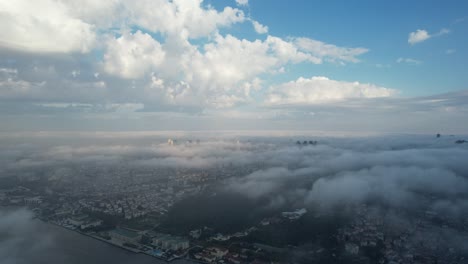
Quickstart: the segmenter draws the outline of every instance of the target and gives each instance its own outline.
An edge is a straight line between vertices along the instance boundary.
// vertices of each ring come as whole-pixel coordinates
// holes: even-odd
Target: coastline
[[[75,233],[88,237],[120,249],[121,249],[125,250],[131,253],[136,254],[145,255],[156,259],[160,261],[164,261],[166,263],[172,263],[175,261],[184,261],[188,263],[205,263],[190,259],[181,257],[179,258],[173,257],[168,259],[160,257],[157,256],[143,251],[126,247],[116,243],[112,243],[112,242],[103,238],[82,232],[78,230],[72,229],[53,222],[42,219],[38,217],[34,217],[34,219],[46,224],[47,224]]]

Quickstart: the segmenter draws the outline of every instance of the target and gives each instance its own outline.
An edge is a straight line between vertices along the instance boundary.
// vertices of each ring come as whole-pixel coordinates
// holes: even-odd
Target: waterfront
[[[2,234],[2,238],[0,238],[0,263],[5,264],[28,264],[32,263],[41,264],[79,264],[83,263],[92,264],[110,263],[115,264],[145,264],[168,263],[149,256],[141,254],[136,254],[72,231],[35,219],[30,219],[28,214],[22,209],[15,212],[8,210],[10,213],[5,218],[9,217],[18,223],[18,229],[21,228],[24,232],[16,230],[12,230],[9,235],[7,230],[8,224],[4,224],[0,234]],[[170,262],[175,264],[190,263],[183,260]]]
[[[200,142],[190,139],[177,144],[172,140],[147,147],[133,143],[123,144],[120,139],[113,143],[70,148],[59,145],[17,153],[12,149],[0,155],[11,155],[3,164],[17,164],[0,175],[0,206],[14,206],[10,212],[0,213],[0,263],[157,263],[180,256],[207,263],[467,263],[468,220],[465,202],[468,188],[466,160],[467,146],[450,137],[420,137],[357,139],[328,139],[310,140],[300,139],[205,140]],[[132,250],[161,257],[155,260],[144,255],[132,254]],[[183,163],[168,163],[167,157],[174,157]],[[48,224],[37,224],[34,215]],[[199,163],[198,156],[206,160]]]

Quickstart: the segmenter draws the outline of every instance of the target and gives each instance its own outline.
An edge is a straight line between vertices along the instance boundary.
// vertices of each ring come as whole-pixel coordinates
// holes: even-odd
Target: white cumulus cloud
[[[268,26],[263,25],[257,21],[253,20],[252,19],[252,23],[255,31],[259,34],[264,34],[268,33]]]
[[[118,38],[110,40],[107,44],[107,51],[104,57],[104,68],[107,73],[117,75],[123,78],[137,78],[142,76],[151,69],[158,66],[163,62],[165,54],[159,42],[155,40],[148,34],[138,31],[134,34],[126,33]]]
[[[409,33],[408,42],[409,44],[413,45],[417,43],[422,42],[430,38],[431,37],[429,33],[425,30],[421,30],[419,29],[414,32]]]
[[[419,29],[414,32],[409,33],[408,39],[408,43],[412,45],[422,42],[434,37],[437,37],[450,33],[450,30],[443,28],[438,32],[434,34],[430,34],[429,32],[425,30]]]
[[[50,53],[88,52],[94,47],[96,35],[94,26],[72,16],[67,6],[59,2],[50,0],[39,0],[35,1],[19,0],[13,1],[0,1],[0,46],[11,49],[29,52]]]
[[[124,1],[124,6],[128,12],[127,16],[130,22],[153,32],[158,32],[175,36],[176,35],[183,38],[195,38],[207,36],[221,27],[227,27],[233,24],[245,21],[244,13],[238,9],[230,7],[226,7],[220,12],[211,7],[202,7],[203,0],[176,0],[172,1],[162,0],[146,0],[144,1]]]
[[[355,98],[368,98],[387,97],[396,94],[394,90],[370,84],[366,84],[357,82],[349,82],[332,80],[326,77],[322,77],[318,76],[307,79],[301,77],[295,81],[285,83],[271,87],[268,95],[266,101],[267,104],[275,105],[284,104],[317,104],[337,101]]]
[[[240,8],[233,7],[215,8],[202,0],[143,0],[139,1],[123,0],[94,1],[40,0],[29,3],[24,0],[0,1],[0,49],[16,49],[15,54],[30,52],[29,56],[35,56],[33,67],[28,61],[10,65],[0,63],[0,69],[15,68],[16,72],[0,72],[0,86],[4,88],[0,93],[0,98],[13,99],[43,100],[49,103],[73,103],[112,104],[139,103],[153,106],[155,110],[194,107],[198,109],[231,107],[245,103],[255,103],[265,96],[262,86],[268,75],[282,74],[288,70],[289,65],[301,63],[321,64],[327,62],[338,63],[359,62],[359,56],[369,51],[364,48],[343,47],[308,38],[287,38],[269,35],[255,39],[244,39],[224,31],[234,24],[246,22],[251,23],[257,33],[267,35],[269,28],[244,14]],[[37,56],[33,53],[70,53],[69,60],[56,61],[56,54]],[[35,69],[55,69],[51,72],[37,72]],[[247,5],[248,1],[236,1],[240,5]],[[73,53],[89,53],[79,57]]]

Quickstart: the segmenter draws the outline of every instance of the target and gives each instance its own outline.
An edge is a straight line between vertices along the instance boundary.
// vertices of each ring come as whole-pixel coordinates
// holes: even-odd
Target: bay
[[[136,254],[95,239],[61,227],[35,219],[30,219],[30,214],[22,208],[22,210],[0,214],[0,264],[100,264],[150,264],[167,263],[167,262],[142,254]],[[169,263],[179,264],[186,263],[194,263],[184,260],[178,260]]]

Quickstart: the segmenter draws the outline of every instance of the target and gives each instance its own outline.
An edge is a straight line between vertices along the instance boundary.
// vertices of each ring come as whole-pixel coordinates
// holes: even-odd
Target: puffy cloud
[[[341,47],[306,38],[285,38],[270,36],[260,39],[242,39],[219,30],[249,20],[258,34],[266,34],[269,28],[250,18],[246,18],[243,10],[228,6],[222,9],[216,9],[200,0],[145,0],[136,2],[123,0],[95,1],[64,1],[40,0],[31,4],[21,0],[10,3],[0,2],[2,8],[0,29],[4,28],[0,34],[1,44],[5,49],[0,51],[9,58],[1,62],[0,68],[17,70],[14,72],[2,72],[0,76],[0,98],[7,100],[24,100],[35,101],[45,108],[44,103],[97,104],[87,109],[105,109],[100,105],[119,104],[144,104],[147,111],[166,111],[170,109],[190,109],[199,112],[206,108],[216,109],[251,103],[264,96],[262,86],[266,75],[283,74],[289,65],[304,62],[318,64],[325,62],[357,62],[360,55],[366,53],[367,49]],[[239,5],[247,5],[249,1],[238,1]],[[50,52],[63,54],[36,54],[42,52]]]
[[[258,40],[252,41],[244,39],[239,39],[231,35],[225,37],[218,35],[214,43],[209,43],[204,46],[203,52],[198,52],[194,54],[189,65],[186,70],[186,81],[193,84],[200,89],[204,89],[216,94],[226,95],[226,92],[234,92],[241,90],[239,95],[249,96],[249,89],[250,85],[245,86],[246,82],[252,82],[260,74],[265,73],[287,62],[282,60],[274,54],[275,50],[275,46],[270,46],[269,40],[263,41]]]
[[[259,21],[252,20],[252,24],[254,28],[255,31],[259,34],[264,34],[268,33],[268,26],[263,25],[258,22]]]
[[[16,1],[0,1],[0,32],[0,46],[16,50],[38,53],[63,53],[76,52],[85,53],[90,51],[95,44],[96,35],[94,26],[72,16],[67,6],[60,2],[49,0],[40,0],[32,2],[21,0]]]
[[[231,35],[222,36],[217,34],[212,42],[205,44],[201,50],[194,49],[190,45],[182,47],[183,54],[172,54],[170,59],[160,70],[153,79],[152,87],[157,88],[153,91],[162,91],[172,103],[185,104],[198,104],[219,107],[229,107],[250,100],[251,91],[258,89],[261,82],[257,76],[275,71],[289,63],[299,63],[305,61],[313,63],[321,63],[321,60],[307,53],[301,52],[293,43],[274,36],[268,36],[265,41],[257,40],[252,41],[238,38]],[[167,64],[180,65],[176,70],[179,74],[178,79],[182,76],[181,80],[174,79],[164,69],[171,66]]]
[[[104,69],[107,73],[117,75],[123,78],[137,78],[142,76],[152,69],[154,69],[161,65],[165,57],[165,53],[162,49],[160,43],[154,39],[148,34],[138,31],[133,34],[129,33],[125,33],[119,38],[109,40],[107,44],[107,50],[104,56]]]
[[[444,35],[450,33],[450,30],[443,28],[445,29],[442,29],[438,32],[434,34],[429,34],[428,31],[419,29],[414,32],[409,33],[408,39],[408,43],[412,45],[422,42],[423,42],[433,37],[436,37]]]
[[[124,6],[129,12],[130,21],[139,26],[154,32],[158,32],[171,35],[177,35],[184,38],[188,37],[195,38],[207,36],[221,27],[229,26],[235,23],[243,22],[245,19],[244,13],[240,10],[230,7],[225,7],[223,11],[219,12],[210,7],[206,8],[201,5],[204,0],[177,0],[173,1],[161,0],[146,0],[137,2],[133,1],[125,1]]]
[[[191,59],[192,63],[188,71],[189,78],[187,82],[195,81],[197,87],[204,87],[214,91],[219,91],[219,87],[223,87],[221,91],[224,93],[227,91],[243,91],[238,96],[244,96],[248,99],[252,85],[258,75],[279,69],[283,66],[289,63],[298,63],[306,61],[317,64],[321,63],[321,59],[316,57],[309,53],[300,51],[294,43],[269,35],[265,41],[256,40],[252,41],[237,38],[231,35],[224,37],[218,35],[215,43],[206,44],[204,48],[204,53],[198,53]],[[242,82],[242,86],[238,85]]]
[[[301,77],[295,81],[294,81],[271,87],[268,95],[266,101],[267,104],[317,104],[355,98],[368,98],[387,97],[396,94],[394,90],[370,84],[365,84],[357,82],[348,82],[332,80],[325,77],[313,77],[309,79]]]
[[[316,64],[321,64],[323,60],[319,57],[317,57],[313,54],[306,52],[300,51],[298,46],[294,42],[286,41],[281,38],[276,37],[272,36],[267,36],[266,42],[270,45],[272,50],[276,57],[284,63],[290,61],[294,63],[299,63],[305,61]]]
[[[119,20],[125,19],[127,15],[125,14],[124,7],[125,1],[119,0],[107,0],[103,1],[85,0],[74,1],[64,0],[58,0],[59,3],[67,7],[68,11],[70,15],[95,26],[102,29],[104,28],[117,27],[121,26],[122,24]]]
[[[196,72],[192,78],[201,80],[206,88],[212,82],[216,87],[229,86],[242,80],[248,79],[259,74],[267,71],[278,64],[278,59],[270,54],[270,48],[268,44],[259,40],[251,41],[244,39],[239,39],[231,35],[224,37],[218,35],[215,43],[210,43],[204,46],[204,53],[195,57],[194,63],[191,68]]]
[[[136,26],[155,33],[161,33],[171,35],[175,35],[185,38],[192,38],[205,37],[215,31],[220,27],[227,27],[235,23],[239,23],[245,20],[244,13],[239,9],[228,7],[219,12],[210,6],[203,6],[203,0],[178,0],[174,1],[162,0],[145,0],[137,2],[126,0],[111,0],[98,2],[89,0],[75,1],[70,1],[64,0],[59,3],[68,8],[69,13],[73,16],[87,22],[95,25],[102,29],[117,28],[122,28]]]
[[[136,26],[153,32],[174,35],[183,38],[192,38],[205,37],[222,27],[245,21],[244,13],[236,8],[228,7],[219,12],[211,7],[202,6],[203,0],[178,0],[174,1],[160,0],[153,1],[149,0],[137,2],[124,0],[120,1],[115,0],[95,2],[86,0],[82,1],[60,1],[44,0],[36,1],[32,4],[21,0],[13,3],[1,2],[0,6],[3,11],[0,17],[2,32],[0,36],[2,40],[1,44],[10,48],[34,52],[89,52],[95,43],[96,29],[107,30],[114,27],[121,28]]]
[[[306,51],[301,51],[295,42],[285,40],[279,37],[269,36],[263,41],[259,40],[252,41],[238,38],[229,34],[225,36],[216,34],[211,42],[206,43],[201,49],[197,49],[191,44],[178,38],[169,38],[162,48],[166,53],[166,60],[153,76],[151,87],[156,89],[149,89],[159,96],[162,94],[171,104],[196,105],[203,105],[219,107],[230,107],[242,102],[249,101],[252,90],[258,89],[260,82],[258,76],[267,73],[280,72],[287,63],[299,63],[305,61],[316,64],[322,63],[322,58]]]
[[[413,45],[417,43],[422,42],[430,38],[431,37],[429,33],[425,30],[421,30],[419,29],[414,32],[409,33],[408,42],[409,44]]]
[[[229,107],[241,102],[249,100],[251,91],[257,89],[259,85],[258,74],[264,73],[280,65],[280,61],[272,54],[269,46],[266,42],[242,40],[230,35],[225,36],[217,35],[212,43],[207,43],[199,50],[189,46],[181,47],[182,53],[176,54],[172,51],[167,52],[166,60],[159,70],[153,73],[150,84],[145,88],[145,92],[149,97],[163,99],[167,104],[176,105],[207,107]]]

